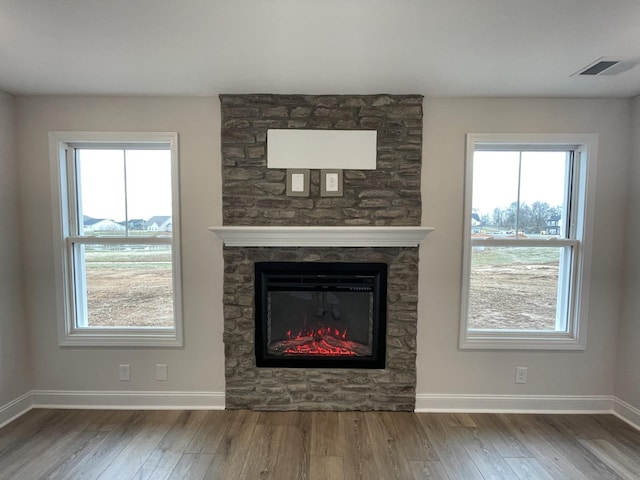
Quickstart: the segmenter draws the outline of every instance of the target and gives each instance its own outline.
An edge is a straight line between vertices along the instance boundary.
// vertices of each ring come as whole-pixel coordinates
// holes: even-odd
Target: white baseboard
[[[4,426],[22,415],[32,408],[31,399],[31,391],[22,395],[16,399],[0,407],[0,428]]]
[[[207,392],[85,391],[33,390],[0,407],[0,428],[33,408],[111,409],[164,410],[221,410],[225,408],[225,392]],[[571,396],[555,396],[551,395],[531,396],[517,395],[417,394],[415,412],[506,413],[551,413],[571,414],[602,413],[615,415],[636,429],[640,430],[640,410],[616,397],[607,395]]]
[[[640,409],[634,407],[618,398],[615,398],[613,405],[613,414],[615,415],[636,429],[640,430]]]
[[[417,394],[415,412],[454,412],[479,413],[613,413],[613,407],[614,397],[606,395],[572,396],[538,395],[527,396],[521,395],[484,395],[462,394],[455,395],[439,394]]]
[[[17,399],[0,407],[0,428],[33,408],[107,409],[165,410],[223,410],[225,406],[225,392],[170,392],[160,391],[156,392],[138,391],[75,391],[33,390],[23,395]]]
[[[225,394],[221,392],[177,392],[155,391],[71,391],[35,390],[31,392],[32,408],[71,408],[94,409],[145,409],[149,410],[156,409],[182,409],[186,410],[201,409],[219,410],[225,408]]]

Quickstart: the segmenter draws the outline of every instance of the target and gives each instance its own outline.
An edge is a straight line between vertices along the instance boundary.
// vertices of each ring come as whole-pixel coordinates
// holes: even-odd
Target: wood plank
[[[298,426],[283,426],[284,432],[283,446],[279,453],[275,467],[274,478],[281,480],[285,480],[308,479],[310,457],[309,452],[309,436],[308,431]]]
[[[210,454],[183,454],[179,460],[167,480],[178,480],[182,479],[195,480],[202,480],[204,477],[211,463],[214,456]],[[152,479],[156,477],[148,477]]]
[[[75,436],[78,432],[78,427],[70,421],[74,414],[72,410],[60,410],[45,418],[45,422],[41,423],[39,428],[35,429],[28,438],[23,438],[23,441],[19,441],[15,448],[6,448],[3,456],[0,460],[0,466],[1,478],[13,479],[19,472],[25,469],[31,469],[36,467],[30,465],[36,460],[40,459],[50,450],[51,446],[66,440],[69,441],[71,436]],[[86,417],[85,411],[82,416]]]
[[[340,435],[343,439],[343,443],[344,451],[342,452],[343,462],[343,470],[346,479],[353,480],[366,480],[377,478],[377,472],[373,458],[371,442],[363,412],[340,412],[336,414],[339,416]]]
[[[450,416],[443,414],[425,414],[417,416],[430,439],[439,458],[447,474],[453,479],[478,480],[484,480],[484,478],[465,449],[460,439],[456,433],[456,427],[450,427]]]
[[[409,463],[411,468],[414,480],[450,480],[450,478],[447,474],[441,462],[437,461],[410,461]]]
[[[56,415],[57,410],[43,409],[32,409],[0,429],[0,459],[5,457],[9,452],[19,448],[21,442],[33,436],[51,416]]]
[[[269,479],[278,480],[275,474],[276,463],[281,450],[287,447],[284,445],[285,431],[286,427],[279,425],[257,424],[254,430],[254,440],[252,444],[251,454],[247,455],[239,478],[246,479],[258,479],[265,480]]]
[[[136,473],[132,480],[163,480],[174,474],[174,469],[179,462],[198,457],[185,457],[185,451],[205,417],[207,412],[203,411],[182,411],[176,420],[159,444],[153,451],[149,457]],[[208,459],[210,464],[211,458]]]
[[[101,480],[119,480],[132,478],[145,462],[175,422],[180,413],[179,411],[153,411],[146,413],[143,424],[144,426],[126,446],[122,449],[118,455],[108,467],[98,478]]]
[[[85,453],[83,457],[78,459],[75,465],[66,472],[61,478],[77,480],[96,479],[106,469],[119,454],[144,427],[145,417],[144,412],[136,411],[117,411],[108,417],[111,424],[110,428],[106,430],[107,434],[100,443]]]
[[[59,478],[72,468],[74,459],[79,455],[82,455],[85,449],[89,450],[100,444],[106,435],[106,432],[82,432],[77,434],[68,436],[50,444],[49,448],[35,458],[33,458],[20,469],[11,474],[10,478],[14,480],[31,480],[39,478]]]
[[[509,429],[505,426],[497,415],[491,414],[473,414],[471,416],[481,432],[484,438],[488,440],[501,456],[505,458],[524,457],[532,457],[532,455],[520,441],[515,436],[510,433]]]
[[[277,461],[274,476],[279,480],[308,478],[310,449],[310,434],[312,427],[312,413],[304,411],[290,411],[286,412],[263,412],[258,421],[258,424],[271,425],[276,425],[284,427],[284,437],[283,442],[284,448],[281,449]]]
[[[258,420],[257,424],[265,424],[297,427],[302,428],[310,428],[312,420],[312,412],[302,411],[276,411],[272,412],[260,412],[261,414]]]
[[[542,434],[555,449],[563,454],[566,458],[570,459],[571,464],[589,478],[597,478],[600,480],[618,480],[616,474],[603,462],[582,445],[573,437],[567,435],[560,429],[556,427],[550,419],[551,415],[537,415],[533,417],[537,427]]]
[[[518,480],[553,480],[553,478],[535,458],[505,458],[505,460],[515,474]]]
[[[379,477],[387,479],[398,479],[403,480],[412,477],[411,470],[397,437],[398,437],[396,430],[390,425],[385,424],[383,417],[379,412],[369,412],[364,414],[365,421],[368,429],[372,447],[373,458],[376,466]]]
[[[340,456],[311,456],[310,459],[309,480],[347,480],[344,474],[343,463],[343,458]]]
[[[261,416],[261,412],[243,411],[235,411],[232,417],[228,417],[225,421],[229,422],[228,426],[221,437],[210,467],[204,478],[211,480],[224,479],[240,479],[241,472],[248,455],[252,452],[254,441],[254,431]]]
[[[626,480],[640,480],[640,460],[640,456],[630,457],[623,453],[608,441],[601,439],[592,440],[581,439],[577,440],[619,476]]]
[[[640,442],[640,430],[635,429],[622,420],[612,415],[601,414],[592,416],[593,421],[597,423],[609,432],[611,438],[630,445],[638,445]]]
[[[596,415],[545,415],[546,421],[560,429],[568,435],[576,439],[603,439],[618,445],[618,448],[625,448],[633,453],[633,455],[640,456],[640,450],[638,450],[638,444],[640,444],[640,432],[634,429],[626,423],[613,415],[598,414]]]
[[[475,427],[477,426],[470,414],[464,413],[452,413],[448,414],[443,414],[447,420],[447,424],[451,427]]]
[[[342,441],[343,437],[340,433],[339,416],[332,412],[312,412],[312,418],[311,431],[310,454],[314,456],[338,456],[342,455],[344,449]]]
[[[133,410],[103,410],[99,416],[89,425],[87,426],[87,430],[92,431],[98,431],[111,432],[122,427],[123,421],[123,417],[128,417],[141,412]]]
[[[493,446],[488,439],[484,438],[482,433],[479,429],[473,428],[461,427],[454,430],[461,443],[482,475],[486,480],[499,479],[503,479],[507,480],[514,478],[514,473],[499,453]]]
[[[185,453],[203,453],[214,454],[219,447],[221,439],[224,435],[225,429],[242,411],[233,410],[215,411],[208,411],[200,426],[196,432],[190,443],[185,450]]]
[[[381,412],[380,414],[387,428],[393,428],[396,433],[396,441],[399,443],[406,458],[411,461],[439,461],[438,456],[428,436],[417,418],[415,413],[403,412]]]
[[[53,454],[53,460],[45,463],[47,468],[37,474],[33,471],[25,470],[22,473],[25,478],[64,478],[76,466],[78,459],[83,458],[91,452],[102,445],[108,435],[108,432],[96,431],[98,432],[84,432],[73,445],[66,444],[59,450],[59,454],[55,458],[55,449],[47,453]]]
[[[577,439],[583,438],[587,439],[602,438],[611,438],[609,425],[600,423],[596,419],[594,415],[586,415],[574,414],[572,415],[545,415],[546,421],[554,426],[559,430],[569,437]]]
[[[560,480],[574,479],[577,480],[588,480],[588,476],[586,475],[572,463],[571,459],[566,456],[552,443],[546,433],[541,430],[534,415],[505,415],[501,414],[500,416],[505,426],[533,455],[552,478]]]
[[[38,436],[55,429],[72,414],[66,410],[40,410],[36,409],[28,412],[22,417],[7,425],[0,430],[0,472],[7,458],[15,452],[23,448],[24,444],[32,439],[37,440]]]

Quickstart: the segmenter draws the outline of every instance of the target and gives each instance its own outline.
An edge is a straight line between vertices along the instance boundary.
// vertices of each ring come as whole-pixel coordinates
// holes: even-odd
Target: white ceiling
[[[113,95],[215,95],[221,93],[324,93],[365,94],[369,93],[422,94],[428,96],[498,96],[633,97],[640,94],[640,65],[618,76],[579,77],[570,75],[603,56],[640,57],[640,0],[0,0],[0,89],[18,95],[46,94]]]

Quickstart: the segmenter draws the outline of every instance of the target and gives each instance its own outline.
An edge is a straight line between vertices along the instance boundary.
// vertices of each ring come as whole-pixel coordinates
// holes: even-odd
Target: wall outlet
[[[515,374],[515,383],[518,384],[526,384],[527,382],[527,367],[516,367]]]
[[[119,377],[120,381],[130,381],[130,365],[128,364],[122,364],[120,365],[119,366]]]
[[[167,364],[156,364],[156,380],[159,381],[167,381],[168,379],[168,368]]]

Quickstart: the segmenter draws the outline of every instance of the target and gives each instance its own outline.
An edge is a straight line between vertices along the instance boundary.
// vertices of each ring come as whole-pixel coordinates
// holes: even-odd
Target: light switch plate
[[[168,368],[167,364],[156,364],[156,380],[159,381],[167,381],[168,379]]]
[[[306,169],[287,169],[286,184],[286,192],[287,196],[302,196],[306,197],[309,196],[310,174],[310,170]]]
[[[343,171],[338,169],[321,169],[321,196],[327,197],[328,196],[343,196]]]

